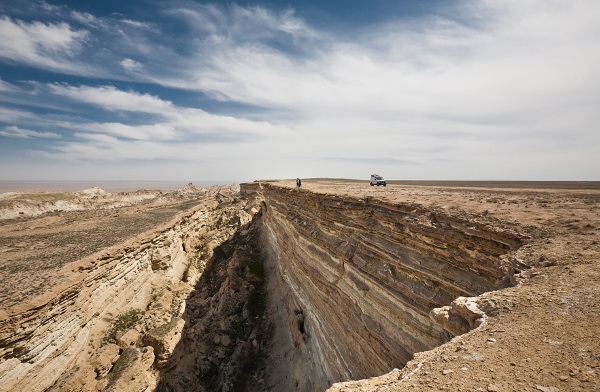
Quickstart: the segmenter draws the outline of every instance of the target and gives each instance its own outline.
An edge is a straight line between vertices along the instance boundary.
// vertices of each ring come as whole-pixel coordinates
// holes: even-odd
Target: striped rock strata
[[[184,323],[181,317],[185,311],[185,298],[194,287],[214,249],[247,224],[258,210],[247,202],[234,198],[228,189],[205,198],[199,206],[176,219],[171,225],[143,235],[124,245],[104,251],[68,266],[69,281],[47,293],[28,302],[0,312],[0,391],[46,391],[145,390],[156,386],[159,379],[159,369],[168,359],[179,342]],[[125,322],[125,314],[133,318],[129,331],[116,331],[117,321]]]
[[[428,350],[450,340],[454,336],[476,326],[478,319],[467,312],[448,307],[445,312],[430,313],[433,309],[449,305],[458,297],[470,297],[487,291],[509,286],[516,267],[514,261],[506,255],[519,248],[522,242],[518,235],[500,231],[411,204],[390,204],[380,201],[313,193],[265,184],[261,186],[264,197],[263,236],[271,277],[269,287],[272,314],[275,320],[271,383],[278,390],[324,390],[334,382],[378,375],[406,364],[416,352]]]

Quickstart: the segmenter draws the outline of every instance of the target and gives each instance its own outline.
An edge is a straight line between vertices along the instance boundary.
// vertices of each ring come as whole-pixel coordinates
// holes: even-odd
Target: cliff
[[[181,337],[187,298],[213,256],[214,250],[229,239],[251,220],[257,209],[246,201],[235,198],[231,189],[219,188],[204,193],[196,206],[172,217],[169,222],[121,243],[65,265],[57,273],[63,280],[41,294],[1,310],[0,318],[0,391],[75,391],[155,389],[158,381],[159,371],[171,356]],[[108,211],[98,210],[87,214],[100,214],[95,220],[99,234],[88,228],[85,241],[93,242],[95,235],[107,233],[110,228],[101,227],[106,215],[120,217],[107,223],[126,225],[146,208],[150,214],[159,215],[160,207],[155,204],[148,207],[137,205],[131,210]],[[28,221],[27,225],[32,228],[41,225],[40,221]],[[44,262],[43,249],[38,262],[41,268]],[[69,211],[65,216],[68,221],[72,218]],[[181,205],[189,209],[189,201]],[[20,225],[18,221],[6,224]]]
[[[513,267],[503,256],[516,250],[523,243],[518,235],[496,230],[409,203],[389,203],[367,198],[362,199],[301,191],[266,184],[262,187],[265,203],[263,210],[264,246],[266,250],[268,267],[271,271],[270,294],[271,311],[275,318],[275,343],[272,377],[279,390],[323,390],[336,381],[369,377],[403,366],[417,352],[425,351],[448,341],[453,335],[468,331],[475,326],[468,314],[451,313],[450,319],[438,316],[438,321],[429,317],[432,309],[448,305],[458,297],[469,297],[511,285]]]

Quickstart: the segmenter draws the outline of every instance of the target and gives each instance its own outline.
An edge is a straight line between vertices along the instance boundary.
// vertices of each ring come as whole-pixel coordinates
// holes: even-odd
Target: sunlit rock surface
[[[381,201],[312,193],[265,184],[262,189],[265,201],[263,216],[263,240],[271,276],[270,288],[271,310],[275,318],[274,358],[270,358],[272,383],[283,390],[324,390],[333,382],[382,374],[403,365],[412,358],[413,353],[428,350],[449,340],[453,335],[428,315],[435,308],[448,305],[459,296],[468,297],[510,285],[513,266],[499,257],[522,245],[517,235],[496,231],[411,204],[389,204]]]

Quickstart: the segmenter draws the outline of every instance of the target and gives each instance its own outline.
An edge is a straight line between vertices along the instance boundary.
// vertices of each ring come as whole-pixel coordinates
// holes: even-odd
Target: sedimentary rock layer
[[[522,244],[517,235],[501,232],[411,204],[389,204],[379,201],[319,194],[264,184],[263,239],[269,273],[270,310],[275,320],[274,347],[270,361],[273,367],[271,384],[280,390],[323,390],[336,381],[363,378],[384,373],[409,361],[414,353],[430,349],[449,340],[453,335],[429,317],[431,309],[450,304],[458,296],[471,296],[510,285],[510,277],[514,271],[504,255],[518,248]],[[459,324],[468,320],[453,320]]]
[[[268,389],[265,383],[264,364],[267,357],[269,330],[265,309],[265,295],[264,288],[265,272],[258,239],[260,224],[255,224],[238,233],[215,249],[214,255],[208,263],[195,289],[186,300],[186,310],[182,316],[185,321],[180,343],[162,368],[157,391],[165,392],[176,391],[201,392],[208,391],[255,391]]]
[[[180,339],[184,323],[185,299],[202,273],[206,262],[211,259],[214,249],[251,221],[251,215],[259,211],[248,203],[234,198],[229,190],[207,196],[198,206],[175,219],[170,225],[145,234],[122,246],[107,250],[66,266],[64,271],[69,277],[68,281],[44,295],[0,313],[0,391],[51,391],[140,390],[153,389],[158,381],[158,370],[171,356]],[[118,331],[116,326],[131,322],[128,330]]]

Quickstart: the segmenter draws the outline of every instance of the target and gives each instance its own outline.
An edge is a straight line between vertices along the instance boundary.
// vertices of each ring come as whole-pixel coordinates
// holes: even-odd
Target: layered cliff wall
[[[154,390],[159,380],[159,372],[171,356],[180,339],[185,322],[186,299],[204,271],[205,266],[213,256],[213,251],[251,221],[252,215],[259,210],[244,200],[236,199],[230,189],[220,189],[206,195],[193,210],[186,211],[171,222],[126,243],[103,251],[76,262],[66,265],[63,272],[68,280],[39,297],[0,312],[0,391],[85,391],[108,390]]]
[[[517,235],[491,229],[473,222],[468,222],[412,204],[391,204],[380,201],[313,193],[263,183],[263,241],[269,274],[270,309],[275,325],[270,363],[272,390],[324,390],[334,382],[375,376],[403,366],[417,352],[428,350],[449,340],[456,333],[469,330],[475,321],[452,312],[430,317],[432,309],[448,305],[458,297],[469,297],[510,285],[513,268],[505,255],[519,247],[521,242]]]

